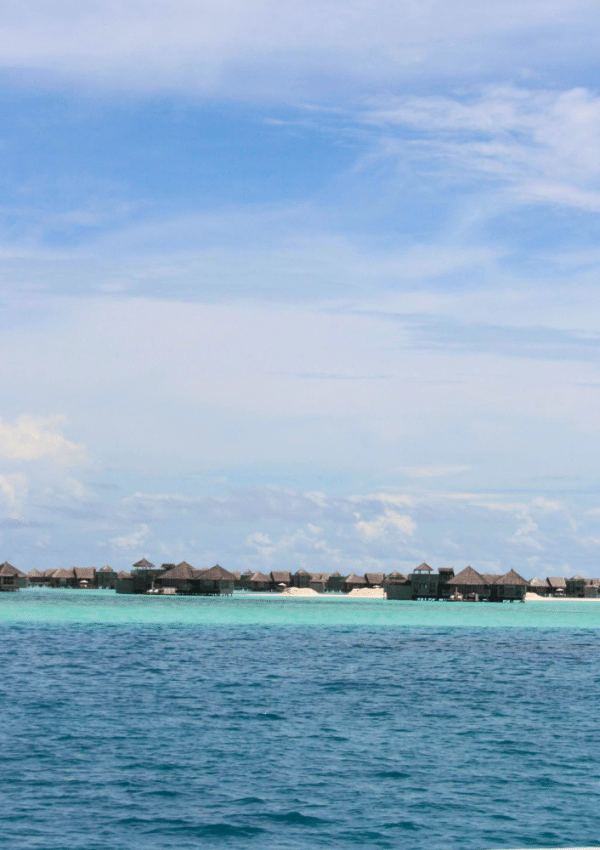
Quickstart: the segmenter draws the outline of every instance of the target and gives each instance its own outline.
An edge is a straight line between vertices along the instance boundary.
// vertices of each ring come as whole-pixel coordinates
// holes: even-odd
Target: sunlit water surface
[[[30,590],[0,595],[0,630],[4,649],[0,689],[1,725],[0,845],[7,850],[182,850],[189,848],[401,848],[427,850],[593,845],[600,837],[600,603],[469,604],[392,602],[329,596],[322,599],[295,599],[243,594],[221,599],[116,596],[113,592]]]

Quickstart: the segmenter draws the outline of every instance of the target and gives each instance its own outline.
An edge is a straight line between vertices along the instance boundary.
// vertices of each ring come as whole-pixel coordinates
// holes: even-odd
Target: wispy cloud
[[[396,156],[419,162],[430,180],[434,176],[446,183],[456,182],[458,174],[465,180],[477,180],[477,192],[482,190],[482,180],[488,180],[488,189],[495,185],[511,192],[505,199],[517,203],[537,203],[566,206],[592,212],[600,210],[600,159],[597,154],[600,143],[600,96],[581,87],[567,91],[517,88],[508,86],[490,86],[462,97],[408,96],[393,99],[365,113],[363,119],[368,123],[390,130],[381,147],[381,156]],[[404,128],[420,134],[419,141],[392,133],[394,128]]]

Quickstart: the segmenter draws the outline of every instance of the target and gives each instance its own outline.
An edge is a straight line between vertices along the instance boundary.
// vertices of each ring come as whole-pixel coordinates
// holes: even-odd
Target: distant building
[[[117,573],[108,565],[104,565],[98,572],[96,577],[97,587],[105,589],[116,589]]]
[[[28,582],[26,574],[17,569],[6,561],[0,567],[0,592],[9,592],[16,591],[27,586]]]
[[[330,575],[327,584],[326,590],[332,592],[338,592],[342,591],[343,584],[346,578],[337,571]]]

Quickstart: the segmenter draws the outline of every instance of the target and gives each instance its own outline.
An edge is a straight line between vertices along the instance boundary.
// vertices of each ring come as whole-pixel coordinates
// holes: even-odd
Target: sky
[[[409,571],[419,564],[533,575],[600,576],[600,297],[600,34],[597,3],[586,0],[405,0],[126,0],[7,0],[0,11],[0,557],[23,570],[109,564],[120,571],[144,556],[156,563],[220,564],[232,570]]]

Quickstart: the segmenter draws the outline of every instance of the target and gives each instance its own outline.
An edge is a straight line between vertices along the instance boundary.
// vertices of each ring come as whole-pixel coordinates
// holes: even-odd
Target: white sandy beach
[[[600,602],[600,598],[587,598],[565,597],[542,597],[535,593],[526,593],[524,599],[526,602],[572,602],[579,603],[583,602],[588,603],[596,603]]]

